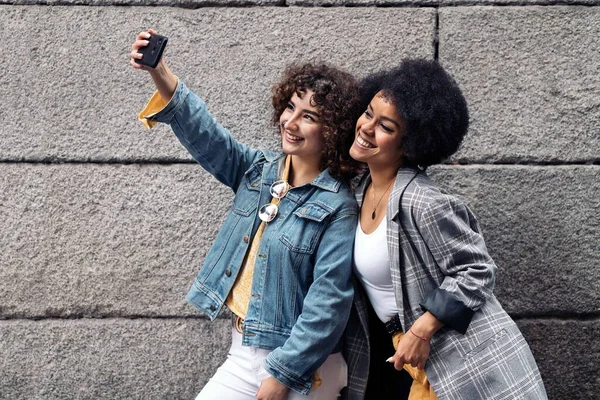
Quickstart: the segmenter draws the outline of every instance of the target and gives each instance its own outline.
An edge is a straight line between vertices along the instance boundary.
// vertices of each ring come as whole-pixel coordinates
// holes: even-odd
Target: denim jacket
[[[243,329],[243,345],[272,350],[265,362],[265,369],[283,384],[303,394],[310,392],[315,371],[331,353],[341,351],[341,338],[352,304],[353,290],[351,282],[353,241],[358,215],[356,202],[349,188],[332,177],[327,170],[320,173],[311,183],[292,188],[279,204],[279,212],[275,220],[268,223],[264,231],[255,264],[251,298]],[[235,192],[232,206],[187,296],[187,300],[213,320],[221,310],[239,272],[245,255],[260,222],[257,216],[258,209],[271,200],[269,189],[273,182],[280,179],[284,154],[251,148],[237,141],[209,114],[203,101],[180,81],[172,98],[158,113],[149,115],[146,119],[169,124],[180,141],[203,168]],[[157,92],[147,106],[147,111],[153,102],[163,106],[164,102]]]

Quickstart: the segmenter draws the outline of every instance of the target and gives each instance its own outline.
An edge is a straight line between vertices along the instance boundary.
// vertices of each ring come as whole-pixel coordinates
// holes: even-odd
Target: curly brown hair
[[[279,126],[279,120],[294,93],[300,95],[310,89],[313,93],[311,103],[319,109],[320,119],[323,126],[324,146],[320,167],[321,171],[329,168],[331,175],[346,182],[354,176],[360,168],[361,164],[351,158],[349,154],[349,150],[353,142],[356,122],[361,112],[360,107],[360,95],[358,83],[352,75],[337,68],[324,64],[309,64],[300,65],[289,65],[285,70],[279,83],[275,84],[272,91],[273,116],[272,120],[275,126]]]

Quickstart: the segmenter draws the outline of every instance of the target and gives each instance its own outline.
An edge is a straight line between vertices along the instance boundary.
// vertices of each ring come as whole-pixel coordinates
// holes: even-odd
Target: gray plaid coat
[[[547,399],[543,383],[534,359],[528,345],[514,322],[503,309],[493,294],[496,266],[487,251],[477,220],[465,204],[455,197],[441,193],[424,171],[408,168],[399,169],[387,208],[387,234],[391,273],[400,319],[405,332],[427,309],[446,325],[431,338],[431,351],[425,369],[433,389],[440,400]],[[347,399],[363,399],[369,370],[368,321],[366,306],[367,299],[360,285],[356,284],[355,303],[345,335],[345,355],[348,365],[348,387],[343,397]],[[356,193],[358,204],[362,205],[362,196],[371,179],[367,175],[359,183]]]

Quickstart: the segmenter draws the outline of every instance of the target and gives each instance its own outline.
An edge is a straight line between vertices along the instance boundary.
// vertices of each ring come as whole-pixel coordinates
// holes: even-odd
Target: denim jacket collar
[[[279,179],[282,173],[285,161],[285,153],[281,152],[277,153],[270,151],[263,151],[266,161],[270,163],[273,162],[278,161],[276,171],[275,168],[265,171],[267,175],[263,178],[265,183],[270,184]],[[308,184],[332,192],[338,192],[342,183],[335,179],[330,173],[328,169],[327,170],[321,171],[317,177],[311,182]]]

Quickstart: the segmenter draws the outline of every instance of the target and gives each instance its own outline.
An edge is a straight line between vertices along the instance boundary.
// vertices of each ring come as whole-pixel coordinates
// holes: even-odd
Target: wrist
[[[170,70],[166,64],[161,60],[156,67],[156,68],[148,70],[152,78],[157,85],[165,84],[172,80],[172,74]]]
[[[160,94],[163,99],[167,102],[170,100],[176,90],[178,82],[178,78],[174,75],[163,60],[161,60],[155,69],[149,70],[151,76],[154,82],[156,87]]]
[[[421,316],[415,322],[410,328],[415,335],[426,338],[430,338],[440,329],[445,325],[440,321],[432,314],[429,312],[427,312]]]
[[[423,336],[416,334],[410,327],[409,332],[411,334],[418,339],[424,342],[429,342],[431,338],[429,337]]]
[[[167,72],[168,72],[168,68],[163,58],[161,58],[159,62],[157,64],[155,68],[153,68],[147,69],[154,78],[154,76],[158,77],[162,76],[162,77],[166,76]]]

